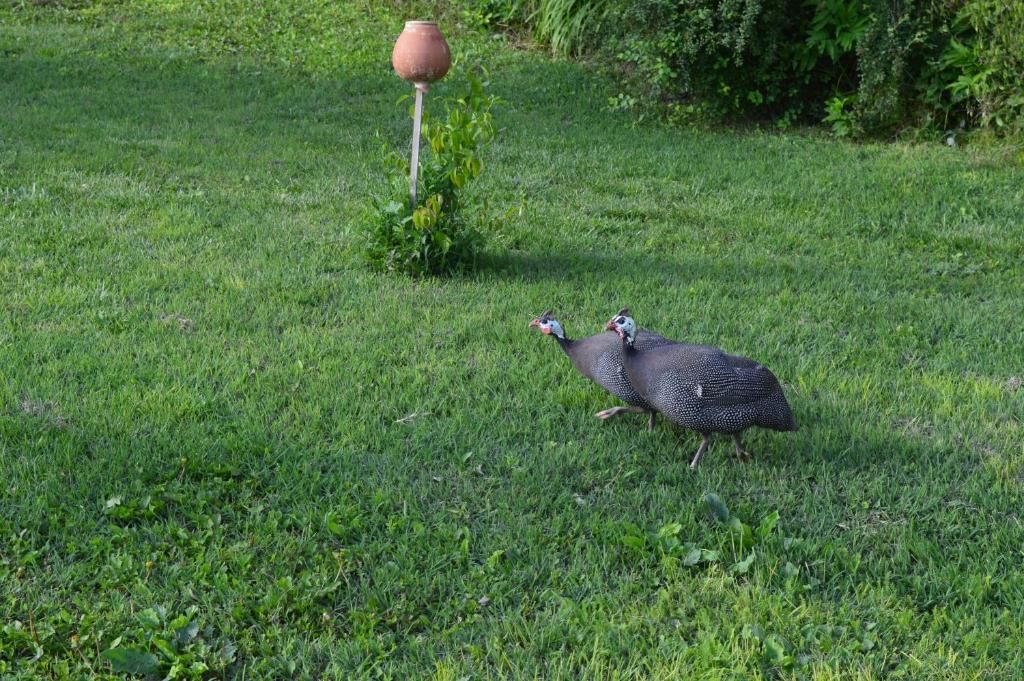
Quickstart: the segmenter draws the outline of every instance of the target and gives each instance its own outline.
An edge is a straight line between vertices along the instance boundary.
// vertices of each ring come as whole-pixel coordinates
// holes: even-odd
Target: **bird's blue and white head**
[[[533,319],[530,323],[530,327],[538,327],[542,333],[546,335],[553,335],[558,338],[565,339],[564,332],[559,322],[553,318],[550,310],[544,312],[540,317]]]
[[[623,308],[610,319],[606,325],[606,329],[614,331],[622,338],[632,345],[635,340],[637,328],[635,321],[630,315],[629,308]]]

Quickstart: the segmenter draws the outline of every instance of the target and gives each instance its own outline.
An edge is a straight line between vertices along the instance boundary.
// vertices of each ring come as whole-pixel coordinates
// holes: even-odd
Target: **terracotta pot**
[[[450,64],[450,53],[448,45],[435,22],[419,21],[408,21],[393,49],[392,62],[394,69],[401,78],[416,83],[429,83],[441,79],[448,71]]]

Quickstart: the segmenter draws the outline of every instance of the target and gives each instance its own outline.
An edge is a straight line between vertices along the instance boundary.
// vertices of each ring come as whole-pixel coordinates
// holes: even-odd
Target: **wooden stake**
[[[410,196],[411,208],[414,212],[417,206],[416,200],[417,188],[418,162],[421,131],[422,105],[422,96],[428,89],[428,83],[415,83],[416,94],[415,95],[415,102],[413,136],[411,156],[410,177]]]

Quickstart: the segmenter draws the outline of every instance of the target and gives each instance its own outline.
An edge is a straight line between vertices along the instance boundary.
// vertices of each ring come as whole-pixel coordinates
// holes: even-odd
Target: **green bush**
[[[971,47],[975,57],[975,66],[971,69],[976,79],[967,87],[970,94],[978,103],[978,114],[981,125],[1003,132],[1024,134],[1024,2],[1008,0],[974,0],[964,6],[960,16],[968,22],[974,34]]]
[[[609,57],[623,78],[623,91],[609,101],[617,109],[660,109],[672,118],[700,118],[773,121],[782,128],[797,123],[825,122],[841,136],[888,135],[915,128],[937,131],[981,126],[1000,133],[1019,134],[1024,130],[1024,47],[1024,3],[1016,0],[795,0],[539,0],[465,0],[467,4],[502,15],[505,26],[521,22],[560,55],[592,50]]]
[[[663,16],[653,15],[657,39],[639,43],[655,50],[638,64],[655,64],[647,76],[658,84],[654,91],[693,100],[718,117],[773,119],[781,125],[822,120],[841,136],[889,134],[914,125],[940,129],[979,126],[1015,133],[1022,129],[1024,53],[1020,40],[1024,32],[1024,4],[999,0],[972,0],[961,6],[938,0],[907,0],[898,4],[880,0],[809,0],[763,4],[758,0],[685,0],[679,4],[654,1],[633,8],[661,6]],[[666,88],[666,76],[676,79]],[[802,44],[791,36],[804,36]]]
[[[769,3],[758,0],[650,0],[629,4],[618,56],[634,75],[631,82],[644,81],[639,87],[647,97],[674,104],[687,100],[717,118],[771,120],[783,127],[799,122],[810,123],[825,120],[840,134],[854,136],[866,130],[875,132],[898,125],[910,110],[909,93],[915,70],[920,71],[940,50],[926,40],[939,13],[931,3],[906,2],[896,5],[858,0],[783,0]]]
[[[891,133],[912,125],[948,127],[946,122],[957,107],[940,93],[938,97],[927,95],[929,83],[942,88],[943,74],[935,69],[935,61],[949,41],[954,14],[947,4],[939,0],[911,0],[901,3],[889,3],[884,0],[874,0],[864,7],[869,19],[864,31],[857,39],[852,52],[856,69],[856,79],[836,92],[851,97],[850,113],[854,135]]]
[[[411,207],[409,200],[409,164],[401,153],[394,151],[385,154],[391,171],[388,180],[390,190],[386,197],[376,197],[367,230],[364,256],[370,266],[381,271],[397,271],[418,275],[441,274],[472,269],[482,245],[482,236],[464,210],[462,193],[467,184],[483,171],[481,149],[496,134],[491,110],[498,99],[486,93],[484,81],[470,73],[465,95],[446,101],[446,116],[435,122],[424,112],[422,131],[427,153],[421,155],[418,176],[417,206]]]
[[[953,16],[947,11],[926,35],[931,42],[931,58],[921,71],[923,75],[917,89],[919,105],[926,110],[925,117],[942,130],[980,128],[1000,134],[1019,135],[1024,133],[1024,42],[1024,4],[997,0],[974,0],[964,3]]]
[[[807,116],[821,77],[806,66],[807,45],[793,39],[810,20],[813,12],[800,0],[765,2],[758,0],[642,0],[624,4],[618,35],[611,39],[618,59],[625,65],[629,85],[645,99],[675,105],[684,102],[698,104],[699,112],[718,118],[769,118],[791,121]]]

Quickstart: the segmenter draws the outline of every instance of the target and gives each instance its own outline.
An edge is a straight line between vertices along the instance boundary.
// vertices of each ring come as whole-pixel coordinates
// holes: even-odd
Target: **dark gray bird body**
[[[750,359],[729,354],[710,346],[679,344],[645,350],[635,343],[632,347],[620,341],[623,346],[624,369],[629,383],[651,407],[661,412],[677,425],[703,433],[739,433],[753,425],[781,431],[797,430],[795,420],[778,380],[769,369]]]
[[[741,435],[745,429],[755,426],[782,431],[796,431],[797,425],[781,386],[774,374],[764,366],[749,358],[728,354],[712,346],[679,343],[646,349],[640,348],[635,341],[636,325],[624,309],[609,321],[606,328],[617,331],[621,339],[623,367],[629,384],[651,408],[662,413],[676,425],[699,432],[704,438],[690,464],[691,469],[696,469],[709,446],[712,433],[732,434],[738,458],[747,459],[752,455],[743,448]]]

